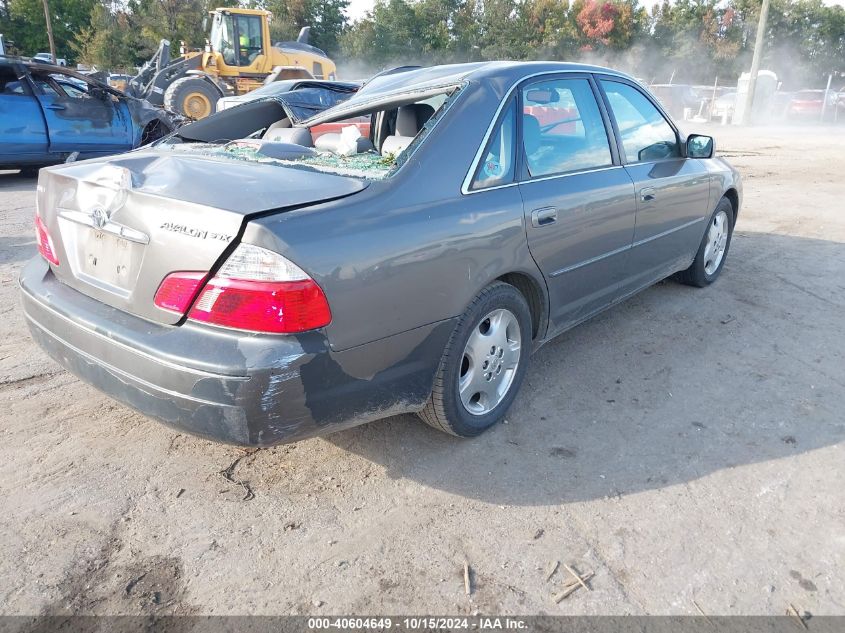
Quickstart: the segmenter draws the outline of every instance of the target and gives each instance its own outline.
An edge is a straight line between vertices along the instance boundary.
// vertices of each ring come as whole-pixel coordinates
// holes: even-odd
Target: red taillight
[[[197,294],[208,273],[201,272],[177,272],[169,275],[163,280],[155,295],[154,302],[158,307],[183,314],[187,311]]]
[[[173,273],[165,279],[156,295],[156,305],[184,313],[190,305],[189,319],[230,328],[269,333],[296,333],[319,328],[330,324],[331,314],[326,297],[319,285],[298,266],[277,253],[250,244],[241,244],[230,255],[213,278],[202,287],[203,273]],[[193,301],[200,286],[199,296]]]
[[[189,318],[226,327],[270,333],[296,333],[323,327],[331,321],[331,313],[325,296],[320,287],[311,279],[296,281],[272,282],[219,278],[215,277],[206,286],[190,312]]]
[[[46,226],[39,216],[36,214],[35,219],[36,235],[38,243],[38,251],[47,261],[56,266],[60,265],[57,257],[53,243]]]

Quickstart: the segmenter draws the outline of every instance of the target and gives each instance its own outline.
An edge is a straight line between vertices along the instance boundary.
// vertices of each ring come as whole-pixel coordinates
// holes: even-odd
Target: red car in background
[[[339,122],[327,123],[318,125],[311,128],[311,133],[312,137],[315,142],[321,136],[328,133],[340,133],[343,128],[353,125],[357,127],[362,137],[366,138],[370,138],[370,117],[357,117]]]
[[[795,93],[787,106],[786,114],[788,118],[809,120],[813,119],[820,120],[824,109],[824,120],[830,120],[834,118],[837,106],[836,93],[833,91],[818,90],[802,90]]]

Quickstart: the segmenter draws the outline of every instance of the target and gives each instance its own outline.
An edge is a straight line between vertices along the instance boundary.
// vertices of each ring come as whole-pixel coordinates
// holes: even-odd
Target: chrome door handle
[[[556,222],[557,218],[557,209],[553,207],[545,207],[533,210],[531,216],[532,226],[537,227],[545,226]]]
[[[656,193],[655,189],[651,188],[644,188],[640,190],[640,200],[643,202],[648,202],[654,200],[656,197]]]

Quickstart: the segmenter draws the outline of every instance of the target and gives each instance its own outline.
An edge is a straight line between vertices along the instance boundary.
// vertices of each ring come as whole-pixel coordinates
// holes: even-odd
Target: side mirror
[[[692,134],[687,137],[686,146],[688,158],[696,158],[703,159],[712,158],[714,151],[714,140],[711,136]]]

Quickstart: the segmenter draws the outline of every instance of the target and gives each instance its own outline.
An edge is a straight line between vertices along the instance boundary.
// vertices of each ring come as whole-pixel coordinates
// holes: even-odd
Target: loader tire
[[[164,97],[164,107],[191,119],[198,120],[215,113],[217,100],[223,96],[218,89],[208,81],[199,77],[184,77],[174,82],[166,89]]]

